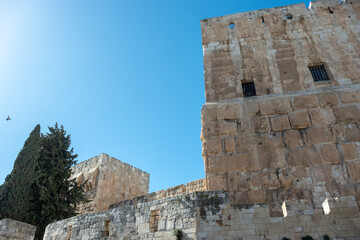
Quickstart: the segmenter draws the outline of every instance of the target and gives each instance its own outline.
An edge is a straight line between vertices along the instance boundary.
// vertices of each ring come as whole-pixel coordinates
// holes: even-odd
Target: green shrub
[[[330,238],[328,234],[324,234],[326,235],[323,235],[323,239],[326,240],[330,240]]]
[[[173,232],[174,236],[176,236],[177,240],[181,240],[182,238],[182,231],[179,229],[175,229]]]

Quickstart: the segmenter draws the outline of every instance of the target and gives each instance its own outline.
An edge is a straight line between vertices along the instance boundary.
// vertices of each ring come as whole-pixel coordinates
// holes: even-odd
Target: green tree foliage
[[[37,226],[37,239],[41,239],[46,226],[51,222],[71,217],[75,215],[77,206],[81,203],[86,201],[83,186],[78,186],[75,179],[70,180],[71,173],[71,166],[75,164],[77,155],[73,153],[73,148],[70,149],[71,142],[70,135],[67,135],[63,127],[55,124],[55,127],[49,127],[49,133],[42,135],[42,139],[40,145],[40,149],[36,171],[36,176],[33,182],[32,187],[34,194],[34,198],[32,216],[32,223]]]
[[[29,213],[32,208],[31,198],[32,200],[32,194],[30,185],[35,177],[35,169],[37,162],[40,146],[40,125],[37,125],[30,134],[23,147],[16,158],[12,172],[6,177],[4,184],[0,186],[0,219],[5,218],[10,218],[24,222],[30,222]]]
[[[75,215],[77,206],[83,202],[87,202],[84,191],[84,185],[78,186],[75,179],[71,180],[69,179],[72,173],[71,166],[75,164],[77,155],[73,153],[73,148],[70,149],[71,142],[70,135],[67,135],[63,127],[56,124],[54,127],[49,127],[49,133],[44,134],[40,134],[40,125],[36,126],[26,141],[15,162],[13,170],[7,177],[3,185],[0,186],[0,219],[7,218],[29,223],[37,227],[36,239],[42,239],[43,234],[47,225],[54,221],[68,218]]]

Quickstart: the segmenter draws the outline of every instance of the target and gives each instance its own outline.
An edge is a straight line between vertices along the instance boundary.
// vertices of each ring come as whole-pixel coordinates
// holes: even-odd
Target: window
[[[324,64],[320,65],[309,66],[309,69],[315,82],[326,81],[330,81],[330,79],[326,71]]]
[[[105,221],[104,223],[105,233],[105,237],[108,237],[109,235],[110,225],[110,221]]]
[[[72,226],[71,224],[69,227],[68,225],[67,231],[67,235],[65,239],[68,240],[72,239],[71,238]]]
[[[242,85],[243,93],[244,97],[247,97],[256,96],[256,92],[254,82],[243,82]]]
[[[159,214],[159,210],[153,210],[155,211],[151,211],[150,222],[150,232],[157,232],[158,230],[159,218],[160,218]]]

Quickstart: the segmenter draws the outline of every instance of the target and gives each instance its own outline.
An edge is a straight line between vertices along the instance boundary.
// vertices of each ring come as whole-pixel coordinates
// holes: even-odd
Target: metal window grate
[[[312,75],[315,82],[324,81],[330,81],[330,79],[327,73],[324,65],[317,65],[313,66],[309,66],[309,69]]]
[[[256,96],[256,92],[254,82],[244,82],[246,83],[242,83],[243,94],[245,98],[246,97]]]

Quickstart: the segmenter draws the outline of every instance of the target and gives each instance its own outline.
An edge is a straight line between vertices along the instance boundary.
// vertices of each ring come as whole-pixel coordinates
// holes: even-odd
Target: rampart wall
[[[71,178],[76,178],[79,184],[89,181],[86,184],[86,193],[91,202],[83,204],[79,208],[80,213],[94,212],[108,209],[111,204],[148,194],[150,174],[143,171],[128,164],[124,163],[117,159],[110,157],[106,154],[101,154],[88,160],[75,165],[72,169],[74,172]]]
[[[175,229],[181,229],[183,239],[195,239],[204,240],[208,239],[227,240],[252,239],[259,240],[267,239],[277,240],[287,237],[293,239],[299,239],[303,236],[309,235],[316,239],[321,239],[326,233],[330,238],[355,239],[360,235],[360,215],[354,197],[344,197],[333,199],[328,199],[325,209],[328,214],[324,214],[323,209],[314,209],[310,200],[285,201],[286,217],[271,217],[269,206],[265,204],[257,204],[231,205],[228,193],[219,191],[207,192],[184,194],[174,197],[149,202],[143,198],[139,198],[136,204],[119,207],[103,212],[87,214],[53,223],[47,226],[44,240],[87,239],[121,239],[125,240],[136,239],[176,239],[173,233]]]

